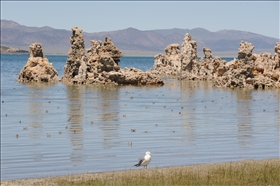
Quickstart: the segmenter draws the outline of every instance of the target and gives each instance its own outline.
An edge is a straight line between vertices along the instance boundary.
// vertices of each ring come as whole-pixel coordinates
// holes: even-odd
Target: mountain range
[[[84,31],[83,34],[86,48],[90,48],[90,40],[102,40],[103,42],[106,36],[110,37],[116,46],[123,52],[125,56],[153,56],[159,53],[164,53],[164,50],[167,45],[174,43],[182,44],[185,34],[188,33],[192,35],[192,39],[196,41],[198,46],[197,47],[198,55],[203,57],[202,47],[207,47],[211,49],[213,56],[230,57],[236,57],[238,52],[239,44],[242,40],[253,43],[255,47],[253,53],[267,52],[274,53],[274,46],[280,39],[265,36],[258,34],[244,31],[232,30],[222,30],[214,32],[209,31],[203,28],[185,29],[176,28],[170,29],[147,30],[143,31],[131,27],[125,29],[113,31],[89,33]],[[45,54],[67,54],[70,48],[70,41],[69,39],[72,33],[71,28],[69,30],[52,28],[47,26],[41,27],[29,27],[10,20],[1,20],[1,45],[22,49],[20,50],[28,50],[28,46],[35,42],[41,43]]]

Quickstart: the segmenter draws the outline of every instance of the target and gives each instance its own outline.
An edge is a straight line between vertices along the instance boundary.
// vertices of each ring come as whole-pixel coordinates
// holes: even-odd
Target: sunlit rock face
[[[245,42],[241,41],[240,44],[240,46],[238,50],[238,58],[239,60],[244,59],[250,59],[251,55],[252,57],[252,52],[254,48],[253,44],[248,42]]]
[[[234,88],[238,87],[239,88],[250,88],[259,89],[276,88],[280,88],[280,84],[279,79],[280,69],[278,65],[279,63],[274,59],[278,57],[276,57],[267,52],[265,52],[258,54],[252,54],[254,47],[252,43],[244,42],[243,41],[240,43],[240,47],[238,51],[238,60],[235,60],[233,64],[229,66],[228,64],[229,68],[223,76],[215,79],[214,84],[217,86]],[[277,43],[275,47],[277,49]]]
[[[23,82],[46,82],[55,83],[59,81],[58,73],[56,70],[44,55],[43,53],[42,46],[40,43],[34,43],[29,46],[30,57],[29,57],[27,62],[21,71],[18,78],[18,81]]]
[[[160,74],[169,75],[177,75],[180,73],[181,69],[181,54],[179,46],[181,45],[177,44],[169,44],[165,49],[165,55],[163,54],[158,54],[155,56],[154,57],[154,69],[160,73]]]
[[[120,61],[120,59],[123,55],[121,51],[115,46],[111,39],[112,38],[106,37],[105,36],[105,40],[102,46],[99,48],[98,53],[100,55],[108,55],[113,59],[116,64],[118,64]]]
[[[157,74],[152,72],[144,72],[140,70],[136,69],[121,69],[119,65],[120,59],[123,55],[121,51],[117,48],[109,37],[105,37],[104,43],[99,40],[91,40],[91,47],[87,49],[85,54],[84,39],[82,34],[82,30],[76,27],[72,27],[72,35],[70,39],[71,46],[66,63],[64,69],[64,75],[62,79],[62,83],[73,84],[117,84],[146,85],[164,85],[163,81],[159,78]]]
[[[197,60],[197,43],[193,40],[192,39],[191,35],[187,33],[184,38],[182,45],[181,53],[182,57],[181,65],[182,67],[182,71],[185,71],[191,73],[192,69],[193,71],[196,66]]]
[[[71,47],[68,53],[68,57],[66,63],[64,67],[64,74],[62,78],[62,82],[65,83],[83,82],[85,80],[86,76],[85,54],[85,51],[84,38],[82,33],[82,29],[81,29],[77,27],[73,27],[72,30],[72,35],[70,38]]]
[[[280,42],[277,42],[275,48],[274,49],[275,53],[274,54],[273,59],[276,63],[276,68],[280,68]]]
[[[176,76],[180,79],[199,80],[212,80],[215,86],[221,87],[240,88],[252,88],[257,89],[276,88],[280,88],[280,42],[276,43],[274,56],[267,52],[264,52],[260,54],[252,54],[254,48],[253,43],[241,41],[237,54],[239,58],[228,62],[217,56],[212,59],[212,52],[210,48],[203,48],[204,56],[199,62],[197,59],[197,50],[196,52],[197,45],[195,41],[193,41],[191,35],[187,33],[182,44],[181,51],[179,49],[180,45],[176,44],[168,45],[165,50],[165,54],[157,54],[154,58],[154,69],[158,74],[163,75]]]

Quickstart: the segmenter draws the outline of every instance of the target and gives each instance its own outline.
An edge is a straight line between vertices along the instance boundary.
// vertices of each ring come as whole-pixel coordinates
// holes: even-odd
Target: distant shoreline
[[[4,54],[7,55],[23,55],[21,54],[29,55],[29,53],[18,53],[20,52],[16,53],[6,53],[0,52],[0,55]]]
[[[16,48],[8,46],[1,46],[1,48],[0,53],[3,54],[29,54],[29,51],[20,49],[18,48]]]

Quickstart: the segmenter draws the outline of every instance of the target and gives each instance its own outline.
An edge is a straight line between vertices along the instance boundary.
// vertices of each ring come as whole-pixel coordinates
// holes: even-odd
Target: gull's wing
[[[138,162],[139,166],[145,161],[145,157],[141,157],[140,159],[139,157],[139,164]]]
[[[144,156],[143,158],[142,156],[140,159],[139,157],[139,162],[133,166],[138,166],[136,167],[140,166],[141,166],[141,165],[145,160]]]

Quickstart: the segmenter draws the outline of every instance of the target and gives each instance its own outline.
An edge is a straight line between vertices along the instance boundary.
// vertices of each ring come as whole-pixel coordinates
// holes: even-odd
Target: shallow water
[[[149,167],[160,167],[186,165],[254,159],[279,158],[279,119],[279,90],[233,90],[213,87],[211,82],[195,81],[178,81],[174,79],[164,79],[166,85],[161,87],[151,86],[138,87],[134,86],[87,86],[81,85],[67,86],[60,83],[52,85],[36,84],[23,84],[16,81],[17,75],[27,61],[28,55],[1,55],[1,180],[41,177],[91,172],[97,172],[136,169],[133,165],[137,162],[138,158],[148,151],[152,152],[152,160]],[[152,67],[153,58],[122,58],[121,66],[134,67],[146,70]],[[61,77],[67,56],[49,56],[48,58],[53,64]]]

